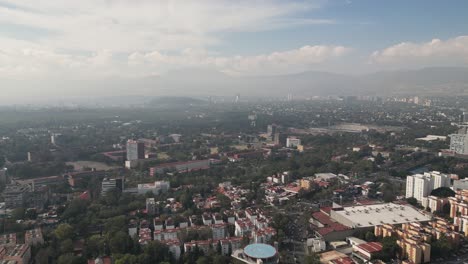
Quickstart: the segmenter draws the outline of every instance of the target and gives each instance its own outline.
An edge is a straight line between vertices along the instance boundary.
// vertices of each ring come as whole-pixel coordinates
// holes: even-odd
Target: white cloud
[[[223,42],[220,33],[233,32],[250,32],[270,30],[301,25],[322,24],[332,24],[334,20],[326,19],[300,18],[297,14],[319,8],[323,0],[299,0],[293,1],[271,0],[241,0],[237,1],[225,0],[86,0],[74,1],[52,0],[2,0],[0,4],[0,22],[6,27],[20,27],[27,30],[16,37],[14,32],[0,37],[0,77],[44,77],[68,75],[78,78],[92,78],[116,75],[131,76],[162,73],[175,68],[198,67],[208,67],[235,74],[268,74],[292,72],[308,69],[309,65],[320,63],[334,57],[341,57],[349,49],[339,46],[305,46],[300,49],[255,56],[236,56],[226,57],[209,52],[210,48]]]
[[[146,53],[133,53],[128,58],[130,67],[136,68],[157,70],[160,66],[177,68],[182,67],[210,67],[227,73],[241,75],[266,74],[282,74],[298,72],[309,69],[315,65],[346,55],[352,49],[341,46],[334,46],[319,45],[315,46],[305,46],[297,49],[279,52],[274,52],[270,54],[251,56],[233,56],[229,57],[217,56],[211,56],[207,51],[187,49],[178,55],[164,55],[157,51]]]
[[[94,51],[104,49],[122,52],[130,52],[142,50],[175,50],[188,47],[199,48],[215,44],[221,41],[215,33],[230,31],[248,31],[267,30],[276,28],[301,24],[322,24],[335,22],[328,19],[294,19],[293,15],[318,7],[315,1],[282,1],[242,0],[238,1],[224,0],[103,0],[86,0],[74,1],[52,0],[7,0],[10,6],[16,6],[16,8],[8,8],[0,5],[0,23],[7,24],[11,23],[47,31],[51,34],[40,39],[37,43],[50,48],[85,50]]]
[[[427,66],[434,65],[457,64],[468,65],[468,36],[461,36],[445,40],[435,39],[428,42],[422,43],[405,42],[386,48],[382,50],[373,52],[369,60],[373,63],[384,64]]]

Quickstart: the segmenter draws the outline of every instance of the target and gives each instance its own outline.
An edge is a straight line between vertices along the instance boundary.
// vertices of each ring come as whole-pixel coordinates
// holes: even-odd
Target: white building
[[[167,181],[156,181],[153,183],[138,184],[137,191],[138,189],[138,194],[146,194],[147,192],[151,192],[155,194],[157,194],[168,191],[170,187],[170,183]]]
[[[217,240],[225,238],[226,236],[225,228],[225,224],[215,224],[211,226],[212,234],[212,236],[213,240]]]
[[[307,240],[307,246],[310,250],[311,251],[315,253],[325,251],[326,249],[326,244],[324,240],[320,238],[310,238],[308,239]]]
[[[291,148],[298,147],[300,144],[301,146],[301,140],[299,138],[293,137],[288,137],[286,141],[286,146],[287,148]]]
[[[450,187],[450,176],[436,171],[431,172],[427,172],[423,174],[419,174],[407,176],[406,187],[406,198],[414,197],[416,199],[420,202],[422,202],[424,198],[429,196],[432,190],[442,187]]]

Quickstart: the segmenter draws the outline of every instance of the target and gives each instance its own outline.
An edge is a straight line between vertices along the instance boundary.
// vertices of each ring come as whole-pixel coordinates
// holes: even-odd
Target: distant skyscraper
[[[128,140],[127,145],[127,160],[130,161],[134,160],[143,159],[145,158],[145,146],[143,142],[139,142],[134,140]]]
[[[240,100],[240,94],[237,94],[235,99],[235,103],[238,103]]]
[[[268,125],[267,130],[267,134],[269,137],[273,137],[277,130],[277,126],[274,124],[270,124],[272,125]]]
[[[253,127],[257,126],[256,125],[257,114],[256,116],[256,114],[252,114],[248,116],[248,118],[250,121],[250,125]]]

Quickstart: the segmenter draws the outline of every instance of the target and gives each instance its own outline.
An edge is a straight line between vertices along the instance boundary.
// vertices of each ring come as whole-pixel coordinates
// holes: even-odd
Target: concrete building
[[[286,147],[289,148],[297,148],[300,144],[301,146],[301,140],[299,138],[293,137],[288,137],[286,141]]]
[[[353,257],[360,259],[365,263],[373,259],[374,256],[378,253],[382,251],[382,244],[379,242],[369,242],[365,243],[353,246]]]
[[[434,196],[430,196],[423,200],[422,206],[425,208],[430,208],[431,212],[433,212],[442,211],[445,205],[450,203],[448,198],[441,198]]]
[[[224,224],[213,224],[215,225],[211,225],[212,235],[212,239],[217,240],[222,239],[226,237],[226,225]]]
[[[450,139],[450,150],[458,154],[464,155],[468,155],[468,126],[462,126],[459,130],[457,134],[453,134],[449,135]]]
[[[155,194],[163,193],[168,191],[170,187],[170,183],[167,181],[156,181],[153,183],[138,184],[137,189],[138,194],[146,194],[147,192],[151,192]]]
[[[122,178],[104,178],[101,185],[101,195],[104,195],[109,191],[113,189],[118,189],[121,191],[125,190],[124,189],[124,179]]]
[[[25,185],[14,183],[7,185],[3,193],[6,208],[12,208],[12,209],[25,206],[28,199],[31,191],[31,187],[29,185]]]
[[[1,263],[10,264],[27,264],[30,262],[31,256],[31,248],[29,245],[25,244],[19,244],[12,247],[8,247],[3,250],[0,250],[5,252],[5,255],[1,258]]]
[[[416,199],[420,202],[423,202],[423,199],[429,196],[432,190],[442,187],[450,187],[450,176],[436,171],[428,172],[422,174],[418,174],[407,176],[406,185],[406,198],[414,197]]]
[[[454,219],[454,224],[458,227],[458,231],[463,233],[466,236],[468,236],[468,190],[457,190],[455,197],[449,197],[450,207],[450,217]]]
[[[258,243],[259,244],[252,244],[247,246],[243,249],[237,250],[233,252],[232,257],[237,260],[243,263],[252,264],[256,264],[260,263],[265,264],[270,264],[279,263],[279,258],[277,250],[271,246],[266,244],[262,244]]]
[[[464,178],[466,179],[456,180],[454,180],[453,186],[453,190],[457,191],[458,190],[468,190],[468,178]]]
[[[322,238],[316,237],[314,238],[308,238],[306,244],[308,251],[311,252],[316,253],[321,252],[326,250],[326,242]]]
[[[431,217],[418,211],[412,207],[407,205],[402,205],[391,203],[384,204],[381,204],[345,207],[331,210],[330,214],[331,218],[342,224],[351,228],[366,228],[373,227],[377,225],[388,224],[399,224],[411,222],[426,222],[431,220]]]
[[[128,140],[127,143],[126,147],[127,153],[127,160],[130,161],[142,159],[146,158],[145,157],[145,146],[144,142],[141,142],[133,140]]]
[[[4,246],[8,245],[10,246],[15,245],[17,244],[17,240],[16,233],[9,233],[11,234],[6,234],[0,235],[0,245]]]
[[[39,244],[43,244],[44,242],[42,231],[40,228],[35,228],[37,229],[27,230],[25,233],[25,243],[31,246],[35,246]]]
[[[159,165],[155,167],[150,168],[150,174],[153,178],[156,174],[162,174],[169,171],[183,172],[206,169],[210,168],[211,162],[210,160],[192,160],[194,161],[167,163]]]
[[[17,183],[22,184],[26,184],[30,185],[32,190],[34,191],[38,188],[53,185],[59,185],[64,183],[66,179],[62,176],[49,176],[47,177],[42,177],[30,179],[22,180],[16,180]]]

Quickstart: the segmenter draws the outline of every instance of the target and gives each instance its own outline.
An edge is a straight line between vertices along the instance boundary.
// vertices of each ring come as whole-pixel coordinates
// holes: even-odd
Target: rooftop
[[[367,243],[361,244],[356,247],[358,247],[367,252],[372,253],[378,252],[382,250],[382,244],[378,242],[371,242]]]
[[[350,222],[343,222],[343,224],[350,225],[350,227],[370,227],[385,224],[400,224],[410,222],[422,222],[431,220],[431,217],[420,212],[408,205],[399,205],[392,203],[388,203],[384,204],[379,204],[347,207],[345,207],[341,210],[332,212],[332,217],[339,219],[339,218],[343,218]]]

